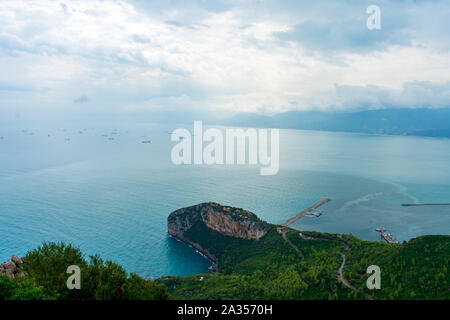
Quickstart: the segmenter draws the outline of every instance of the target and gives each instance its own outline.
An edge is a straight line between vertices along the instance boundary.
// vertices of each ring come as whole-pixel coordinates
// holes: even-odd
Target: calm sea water
[[[334,200],[321,207],[323,215],[318,218],[303,217],[291,226],[303,230],[350,233],[364,239],[379,240],[379,235],[374,228],[385,227],[400,241],[426,234],[450,234],[450,207],[400,207],[401,202],[450,202],[450,140],[416,137],[385,136],[288,130],[280,130],[280,172],[274,176],[259,176],[259,166],[173,166],[170,160],[171,141],[168,132],[180,126],[168,126],[132,123],[104,125],[4,128],[0,130],[0,178],[0,260],[5,261],[13,254],[22,255],[45,241],[69,241],[80,247],[88,254],[98,253],[121,264],[129,271],[153,278],[165,275],[183,275],[206,271],[211,263],[186,245],[167,236],[167,216],[175,209],[205,201],[214,201],[251,210],[263,219],[273,223],[281,223],[322,198],[329,197]],[[149,139],[152,143],[141,143]]]

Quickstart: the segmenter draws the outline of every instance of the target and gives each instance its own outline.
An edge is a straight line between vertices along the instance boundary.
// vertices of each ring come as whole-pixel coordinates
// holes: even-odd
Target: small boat
[[[148,144],[151,143],[151,140],[145,140],[140,143]]]

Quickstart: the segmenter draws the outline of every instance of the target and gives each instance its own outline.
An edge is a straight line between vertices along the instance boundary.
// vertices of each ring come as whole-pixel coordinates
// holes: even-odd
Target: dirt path
[[[345,265],[346,259],[345,254],[341,254],[343,260],[338,270],[338,281],[342,283],[347,287],[351,289],[356,291],[358,289],[357,288],[350,284],[350,282],[344,277],[343,273],[343,269]],[[337,240],[332,240],[324,238],[317,238],[311,237],[304,235],[300,232],[299,235],[302,239],[307,240],[326,241],[330,241],[342,244],[345,246],[345,250],[350,250],[350,248],[346,242]],[[369,300],[375,300],[372,296],[368,294],[363,292],[363,296],[367,298]]]
[[[353,286],[349,283],[349,282],[343,275],[343,268],[345,264],[346,260],[345,256],[343,253],[342,256],[343,260],[340,266],[338,271],[339,275],[338,276],[338,280],[344,284],[346,286],[354,290],[358,290]]]
[[[349,250],[349,246],[348,245],[345,241],[333,240],[325,238],[315,237],[313,237],[307,236],[301,233],[299,233],[299,235],[302,239],[307,240],[325,241],[329,241],[338,243],[344,245],[345,249],[348,250]]]
[[[302,258],[302,260],[304,260],[304,256],[303,254],[298,247],[291,242],[286,236],[286,234],[287,230],[284,230],[280,228],[277,228],[277,232],[281,234],[284,240],[297,252],[301,254]]]
[[[348,280],[343,276],[343,268],[345,264],[346,260],[345,256],[346,255],[342,254],[343,261],[339,269],[338,281],[342,282],[344,285],[353,290],[358,290],[354,286],[350,284]],[[374,300],[374,298],[370,295],[364,292],[362,292],[363,296],[367,298],[369,300]]]

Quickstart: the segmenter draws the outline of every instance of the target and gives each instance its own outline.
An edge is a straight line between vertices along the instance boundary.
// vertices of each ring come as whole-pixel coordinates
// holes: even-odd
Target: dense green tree
[[[153,281],[144,279],[135,274],[128,277],[127,273],[122,266],[109,260],[105,261],[98,255],[89,256],[89,263],[79,248],[75,247],[70,244],[49,242],[42,245],[26,254],[22,268],[24,273],[23,277],[12,280],[5,276],[0,277],[0,299],[24,299],[28,300],[39,299],[84,300],[112,300],[135,299],[168,299],[164,286],[155,284]],[[66,269],[71,265],[76,265],[80,267],[81,275],[81,289],[68,290],[66,282],[69,276]]]
[[[10,298],[13,294],[16,289],[17,286],[12,279],[5,275],[0,275],[0,300],[5,300]]]
[[[68,290],[66,284],[67,279],[69,275],[66,272],[69,265],[76,265],[80,267],[82,271],[86,270],[87,264],[80,249],[71,245],[61,242],[57,243],[51,242],[46,242],[37,248],[27,253],[24,258],[23,268],[27,275],[36,282],[36,284],[44,288],[45,294],[56,297],[60,299],[67,299],[74,298],[80,294],[75,290]]]
[[[142,278],[136,274],[132,274],[126,281],[124,295],[125,299],[134,300],[147,300],[154,299],[165,300],[169,298],[167,294],[164,286],[155,284],[153,281],[149,281]]]
[[[2,275],[0,277],[0,300],[42,300],[53,299],[53,297],[45,296],[43,287],[36,286],[33,280],[20,278],[14,279],[10,279],[8,276]]]

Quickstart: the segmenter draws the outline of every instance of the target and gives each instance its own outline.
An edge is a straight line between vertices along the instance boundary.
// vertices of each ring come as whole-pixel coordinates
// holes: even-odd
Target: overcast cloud
[[[450,107],[450,6],[448,1],[365,1],[361,0],[339,1],[160,1],[56,1],[46,0],[34,1],[0,0],[0,109],[57,109],[83,108],[87,110],[123,112],[161,110],[248,112],[272,113],[294,109],[362,109],[400,107]],[[367,30],[366,25],[366,9],[371,3],[381,7],[382,30]]]

